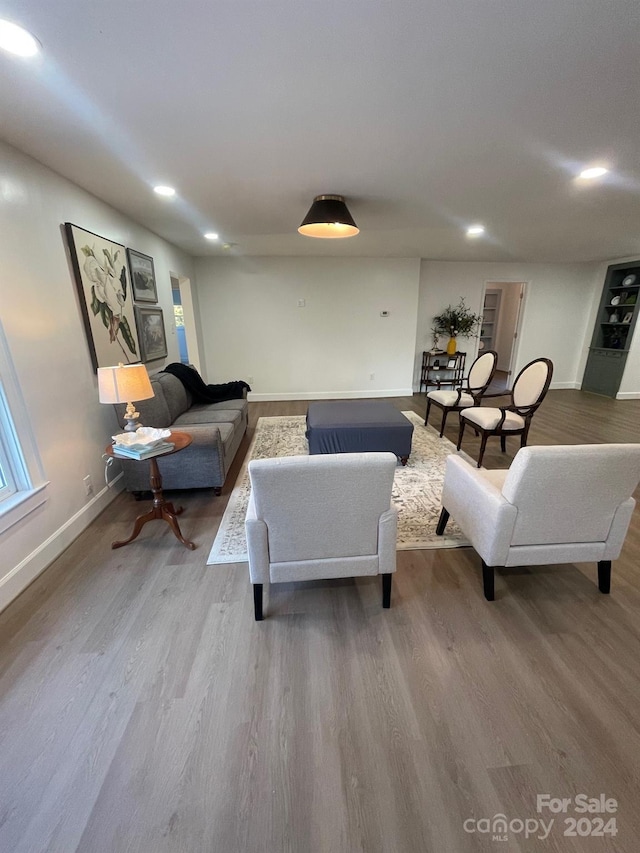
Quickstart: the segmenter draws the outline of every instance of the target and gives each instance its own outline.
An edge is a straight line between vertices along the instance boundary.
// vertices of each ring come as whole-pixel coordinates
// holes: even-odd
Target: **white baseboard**
[[[618,392],[615,399],[622,400],[629,400],[640,399],[640,392]]]
[[[549,389],[556,390],[577,389],[579,390],[581,386],[581,383],[575,382],[552,382]],[[413,393],[421,393],[419,389],[415,388]],[[431,390],[435,389],[434,385]]]
[[[559,390],[574,389],[579,390],[581,386],[581,383],[575,382],[552,382],[549,389],[554,390]]]
[[[347,392],[342,391],[326,392],[283,392],[261,393],[249,392],[247,398],[249,402],[268,401],[309,400],[345,399],[378,398],[412,396],[414,391],[410,388],[398,388],[400,389],[366,390]]]
[[[122,478],[122,473],[112,481],[111,487],[105,487],[47,539],[0,580],[0,612],[4,609],[74,541],[89,525],[115,498],[123,490],[123,484],[119,482]]]

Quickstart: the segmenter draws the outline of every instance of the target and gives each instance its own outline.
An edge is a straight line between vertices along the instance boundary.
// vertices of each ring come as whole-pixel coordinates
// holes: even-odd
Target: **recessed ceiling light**
[[[161,196],[170,197],[174,196],[176,192],[174,188],[168,186],[160,185],[154,187],[154,192]]]
[[[203,235],[206,239],[214,241],[219,239],[219,235],[217,233],[213,232],[208,232]]]
[[[14,54],[24,57],[31,57],[38,53],[39,49],[39,42],[28,31],[17,25],[5,20],[0,20],[0,47]]]
[[[592,179],[600,177],[608,173],[609,169],[602,167],[594,167],[583,170],[578,176],[583,179]]]
[[[479,224],[475,224],[467,228],[467,236],[476,237],[482,235],[485,231],[485,227]]]

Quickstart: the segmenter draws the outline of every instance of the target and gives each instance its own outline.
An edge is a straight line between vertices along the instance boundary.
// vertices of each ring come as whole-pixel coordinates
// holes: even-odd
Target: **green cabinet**
[[[615,264],[608,267],[582,384],[582,390],[589,391],[615,398],[620,386],[638,314],[638,299],[640,295],[640,260],[632,263]]]

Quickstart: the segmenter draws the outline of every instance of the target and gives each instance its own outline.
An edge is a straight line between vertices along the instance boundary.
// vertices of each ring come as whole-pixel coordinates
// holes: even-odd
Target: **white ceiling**
[[[43,52],[35,61],[0,55],[0,133],[3,138],[195,256],[224,252],[201,235],[213,229],[240,254],[287,255],[406,256],[466,260],[590,261],[640,254],[640,2],[632,0],[190,0],[0,0],[0,16],[24,25],[42,42]],[[343,193],[362,233],[349,240],[318,241],[298,235],[296,228],[318,193]],[[573,180],[579,169],[602,161],[612,169],[606,178],[588,185]],[[463,235],[465,225],[484,222],[488,236],[472,242]],[[175,186],[179,196],[167,202],[150,191],[157,182]]]

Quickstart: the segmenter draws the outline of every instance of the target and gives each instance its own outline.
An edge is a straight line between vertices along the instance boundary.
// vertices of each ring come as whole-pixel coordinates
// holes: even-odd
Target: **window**
[[[3,499],[12,493],[12,484],[8,482],[8,478],[5,474],[6,462],[2,459],[0,459],[0,499]]]
[[[0,503],[16,492],[15,480],[11,473],[10,457],[7,453],[4,446],[4,439],[0,441]],[[0,439],[3,438],[4,429],[0,435]]]
[[[11,418],[2,382],[0,380],[0,511],[2,507],[2,503],[20,490],[31,487],[25,463]]]
[[[0,534],[45,501],[44,489],[47,484],[44,477],[27,413],[10,356],[4,332],[0,324]]]

